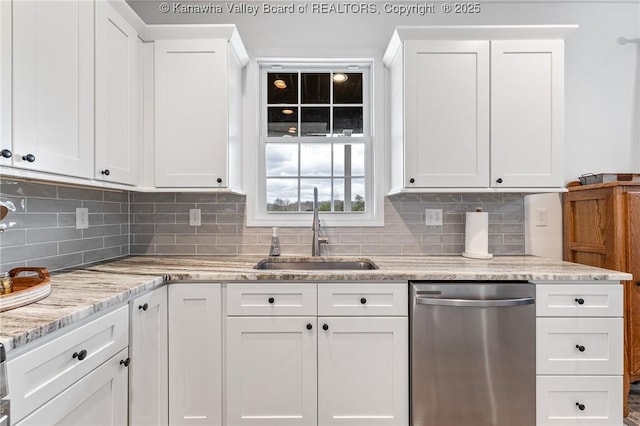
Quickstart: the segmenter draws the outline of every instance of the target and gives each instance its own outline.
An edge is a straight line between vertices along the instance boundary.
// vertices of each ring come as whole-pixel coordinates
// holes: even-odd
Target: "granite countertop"
[[[123,304],[132,298],[168,281],[183,280],[206,280],[219,282],[234,281],[370,281],[445,280],[557,280],[561,281],[582,280],[616,281],[632,279],[630,274],[531,256],[506,256],[485,260],[469,259],[458,256],[369,256],[380,269],[359,271],[297,271],[257,270],[252,268],[262,257],[176,257],[134,256],[67,271],[53,273],[51,279],[51,293],[47,298],[27,306],[0,313],[0,341],[8,351],[24,345],[63,327],[82,320],[99,311]]]

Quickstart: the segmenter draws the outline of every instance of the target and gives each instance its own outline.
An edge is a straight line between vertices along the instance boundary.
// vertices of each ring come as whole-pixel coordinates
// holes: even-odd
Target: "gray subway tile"
[[[205,226],[199,227],[194,227],[187,224],[156,224],[155,227],[155,232],[158,234],[182,234],[195,233],[197,228],[201,228]]]
[[[133,234],[154,234],[156,231],[156,226],[153,224],[138,224],[132,223],[130,226],[130,232]],[[158,231],[158,233],[163,233],[159,231]]]
[[[74,254],[69,254],[30,259],[26,262],[27,266],[34,267],[44,267],[52,271],[54,271],[68,268],[80,266],[83,264],[82,257],[82,253],[72,253]]]
[[[462,193],[423,193],[421,196],[421,201],[426,202],[454,203],[460,203],[462,200]]]
[[[246,201],[246,197],[247,196],[230,193],[218,193],[217,196],[217,202],[220,203],[245,203]]]
[[[150,223],[159,224],[176,223],[176,215],[171,213],[166,213],[160,214],[155,213],[151,214],[133,214],[133,223]]]
[[[116,235],[114,236],[110,236],[104,237],[104,247],[120,246],[128,244],[129,240],[129,239],[128,235]]]
[[[256,235],[217,235],[217,244],[223,245],[228,244],[245,244],[249,245],[253,244],[257,244],[258,240]]]
[[[217,214],[217,222],[220,223],[233,223],[240,224],[244,223],[244,215],[242,214],[220,213],[222,214]]]
[[[188,234],[186,235],[175,235],[175,244],[207,244],[212,245],[216,244],[216,234]]]
[[[196,245],[182,245],[178,244],[162,245],[160,244],[155,246],[157,254],[184,254],[182,255],[191,254],[196,254]]]
[[[104,240],[103,237],[93,237],[95,238],[90,238],[74,240],[59,242],[58,245],[60,254],[79,252],[90,250],[94,250],[99,248],[103,248],[104,244]]]
[[[22,245],[26,243],[26,230],[22,229],[21,231],[20,229],[16,230],[9,229],[0,233],[0,247],[5,247],[17,245]]]
[[[22,213],[11,216],[13,221],[14,219],[15,223],[14,229],[46,228],[53,227],[57,227],[57,215],[53,213]]]
[[[57,198],[63,200],[85,200],[100,201],[104,200],[104,191],[94,189],[77,187],[63,186],[58,186],[58,194]]]
[[[130,207],[130,213],[134,214],[137,213],[154,213],[155,211],[155,204],[149,203],[133,203]]]
[[[0,271],[9,271],[14,268],[23,267],[27,266],[26,265],[26,261],[11,262],[7,263],[2,262],[2,260],[0,257]]]
[[[73,226],[75,226],[76,222],[76,214],[74,213],[60,213],[62,214],[58,214],[58,218],[57,223],[58,227]]]
[[[190,209],[196,208],[194,203],[187,204],[187,203],[177,203],[173,204],[155,204],[155,213],[184,213],[188,214]]]
[[[83,201],[82,206],[88,209],[90,213],[121,213],[121,203],[117,202],[109,202],[87,201]]]
[[[195,227],[198,234],[233,234],[237,232],[237,226],[234,224],[204,224],[199,227]],[[281,228],[281,232],[285,231]],[[193,227],[187,227],[190,228],[195,228]],[[183,224],[179,226],[184,226]]]
[[[102,225],[104,225],[104,214],[98,213],[90,213],[89,216],[89,226]],[[75,221],[74,224],[75,226]]]
[[[414,202],[420,202],[422,198],[421,199],[421,194],[417,193],[398,193],[400,194],[395,194],[387,196],[387,198],[391,203]]]
[[[197,244],[197,254],[202,255],[234,255],[238,254],[238,245],[215,245]]]
[[[155,245],[148,245],[144,244],[138,245],[139,244],[134,244],[129,246],[129,248],[130,254],[135,255],[147,255],[156,254],[155,249]]]
[[[129,221],[129,215],[125,213],[121,213],[117,214],[104,214],[104,224],[121,224],[128,223]]]
[[[135,244],[140,245],[171,244],[176,244],[176,235],[166,235],[144,234],[134,234],[133,240]]]
[[[71,228],[44,228],[42,229],[31,229],[27,230],[26,242],[29,244],[36,243],[61,241],[78,239],[82,237],[82,230]]]
[[[373,245],[381,243],[380,236],[376,234],[364,234],[366,235],[358,234],[341,234],[339,237],[339,243],[342,244],[373,244]]]
[[[500,203],[504,200],[501,193],[462,193],[462,203],[489,203],[491,202],[496,203]]]
[[[213,193],[176,193],[176,202],[181,203],[217,203],[217,194]]]
[[[83,238],[88,238],[100,236],[119,235],[121,231],[120,225],[102,225],[98,226],[91,227],[83,230]]]
[[[216,204],[199,204],[197,207],[201,209],[202,213],[236,213],[237,211],[236,204],[222,203],[218,203]]]
[[[133,203],[139,203],[137,202],[148,203],[174,203],[176,200],[176,193],[147,193],[133,192]]]
[[[57,196],[57,185],[34,182],[23,181],[19,181],[8,179],[2,179],[0,182],[0,193],[12,196],[37,197],[44,198],[50,198],[55,199]]]
[[[52,212],[56,213],[65,212],[75,212],[77,207],[81,207],[81,201],[73,200],[59,200],[44,198],[29,198],[27,201],[27,211],[30,213],[45,213]]]
[[[403,255],[409,255],[432,254],[443,254],[443,246],[440,244],[409,244],[407,245],[402,245],[401,251],[399,252]]]
[[[83,263],[91,263],[119,257],[121,253],[120,247],[109,247],[105,248],[83,252]]]
[[[104,193],[104,201],[111,202],[129,203],[129,195],[130,195],[128,191],[117,191],[105,190]]]

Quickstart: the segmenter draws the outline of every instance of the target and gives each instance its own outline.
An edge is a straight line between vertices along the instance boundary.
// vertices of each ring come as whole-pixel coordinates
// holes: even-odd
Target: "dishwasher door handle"
[[[458,299],[436,298],[415,297],[416,304],[423,305],[449,306],[460,307],[502,307],[533,304],[536,300],[532,297],[507,299],[488,299],[484,300],[470,299]]]

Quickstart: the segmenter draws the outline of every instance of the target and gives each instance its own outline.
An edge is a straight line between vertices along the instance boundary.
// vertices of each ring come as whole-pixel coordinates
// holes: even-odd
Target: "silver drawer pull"
[[[424,305],[449,306],[464,307],[501,307],[523,305],[533,304],[536,300],[530,297],[524,298],[507,299],[485,300],[461,299],[430,298],[423,298],[419,297],[415,299],[417,304]]]

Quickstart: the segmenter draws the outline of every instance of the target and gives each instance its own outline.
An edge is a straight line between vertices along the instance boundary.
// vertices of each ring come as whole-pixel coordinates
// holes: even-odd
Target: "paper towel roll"
[[[465,250],[462,254],[464,257],[480,259],[489,259],[494,256],[488,252],[488,212],[466,212],[466,218],[465,241]]]

